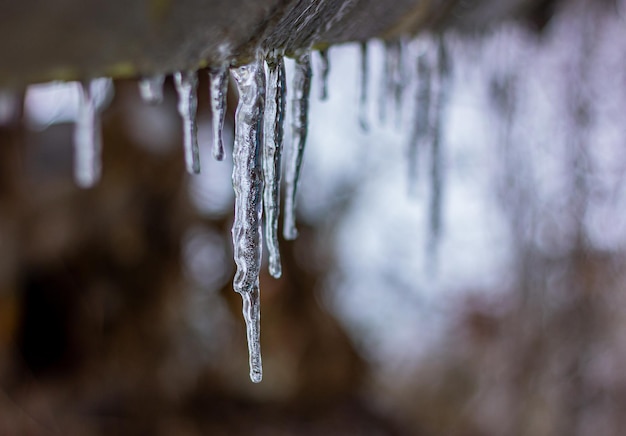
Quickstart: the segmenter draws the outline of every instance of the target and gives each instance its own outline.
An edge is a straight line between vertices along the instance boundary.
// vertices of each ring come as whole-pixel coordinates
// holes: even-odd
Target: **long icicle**
[[[178,96],[178,110],[183,122],[184,146],[184,151],[187,173],[194,174],[200,173],[200,165],[199,150],[197,140],[197,126],[196,121],[197,99],[197,89],[198,81],[197,74],[193,71],[183,71],[174,73],[174,81]]]
[[[232,230],[234,257],[237,268],[233,284],[235,291],[241,294],[243,301],[243,315],[246,323],[251,380],[257,384],[262,378],[262,366],[260,344],[260,303],[259,276],[262,252],[262,207],[263,181],[261,155],[263,128],[265,89],[265,73],[263,61],[260,57],[252,64],[231,68],[239,93],[239,100],[235,117],[235,137],[233,155],[233,185],[235,193],[235,218]]]
[[[404,80],[402,76],[402,42],[399,40],[392,40],[384,42],[384,56],[382,85],[379,97],[379,115],[380,121],[384,123],[387,117],[387,105],[392,97],[395,107],[397,120],[400,120]]]
[[[360,45],[360,86],[358,115],[360,127],[364,131],[369,131],[369,124],[367,114],[368,92],[369,83],[368,54],[368,49],[367,42],[363,41]]]
[[[78,186],[82,188],[90,188],[98,182],[101,176],[101,161],[102,139],[100,112],[111,98],[113,87],[111,79],[99,78],[80,85],[80,102],[73,136],[74,150],[74,178]]]
[[[328,48],[319,51],[319,56],[321,65],[320,70],[320,100],[326,101],[328,97],[328,80],[330,69],[329,56],[329,52]]]
[[[283,144],[286,97],[285,68],[283,54],[272,50],[267,58],[268,76],[265,112],[264,131],[263,165],[265,182],[264,193],[265,233],[269,256],[269,272],[273,277],[278,278],[282,275],[282,271],[278,239],[278,221],[280,210],[280,195],[281,159]]]
[[[308,121],[308,111],[310,88],[312,72],[310,58],[310,51],[305,51],[296,58],[296,67],[293,82],[293,117],[292,124],[293,138],[290,145],[286,170],[286,190],[283,235],[286,240],[294,240],[297,236],[295,206],[296,204],[297,188],[307,135]]]
[[[427,51],[418,55],[417,62],[417,84],[415,114],[413,129],[411,135],[408,149],[409,177],[409,191],[414,192],[417,179],[418,157],[419,150],[430,134],[431,103],[432,75],[432,66],[429,58],[429,54]]]
[[[216,160],[222,161],[224,156],[223,135],[223,129],[226,111],[227,94],[228,84],[228,77],[229,73],[226,65],[219,68],[209,70],[211,99],[212,119],[213,145],[213,155]]]
[[[383,68],[381,79],[381,85],[378,97],[378,110],[379,120],[382,124],[386,122],[387,114],[387,106],[391,96],[393,95],[393,61],[391,45],[389,41],[385,41],[384,46],[384,56],[382,68]]]
[[[392,42],[391,45],[393,53],[393,90],[395,111],[396,123],[397,127],[400,128],[402,124],[402,111],[405,82],[403,58],[403,41],[399,39]]]
[[[451,69],[450,60],[444,38],[441,35],[438,42],[437,61],[437,85],[433,110],[433,126],[431,156],[431,182],[430,215],[429,223],[430,227],[430,237],[428,241],[428,249],[432,270],[434,270],[437,264],[437,252],[442,229],[442,223],[443,167],[443,137],[444,114],[447,101],[450,84]]]
[[[163,98],[163,87],[165,78],[165,74],[157,74],[152,76],[142,78],[139,82],[139,89],[141,98],[146,102],[150,104],[157,104],[162,102]]]

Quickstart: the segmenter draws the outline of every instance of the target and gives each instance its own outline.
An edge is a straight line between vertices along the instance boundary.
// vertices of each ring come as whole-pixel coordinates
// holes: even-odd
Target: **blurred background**
[[[232,291],[233,262],[230,235],[233,217],[232,161],[212,161],[207,72],[200,71],[198,122],[203,174],[192,178],[184,173],[181,127],[172,80],[166,79],[164,102],[154,106],[141,101],[136,80],[116,80],[114,98],[103,114],[103,179],[94,189],[82,190],[72,180],[72,134],[79,96],[76,83],[35,85],[23,91],[0,91],[0,435],[203,435],[207,434],[300,435],[619,435],[626,424],[626,323],[621,315],[626,299],[626,11],[618,2],[591,8],[567,4],[553,17],[535,27],[508,23],[480,36],[443,35],[452,65],[441,133],[443,160],[442,231],[434,243],[429,220],[432,195],[430,149],[419,149],[416,157],[408,152],[417,94],[416,59],[435,44],[429,36],[403,41],[403,92],[398,106],[384,85],[385,44],[377,40],[368,42],[367,132],[359,126],[360,47],[356,44],[330,47],[329,99],[320,101],[321,85],[315,76],[311,96],[309,135],[298,201],[299,239],[281,242],[283,277],[275,281],[264,268],[261,276],[263,383],[250,383],[241,298]],[[238,95],[230,89],[225,139],[232,151],[233,117]],[[411,157],[417,171],[410,177]],[[288,60],[288,81],[294,64]]]

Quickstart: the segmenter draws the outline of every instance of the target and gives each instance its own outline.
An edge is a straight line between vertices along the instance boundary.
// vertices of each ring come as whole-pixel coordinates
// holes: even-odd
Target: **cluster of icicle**
[[[243,312],[247,329],[251,380],[258,383],[263,378],[260,348],[260,309],[259,276],[261,265],[263,230],[263,215],[266,244],[269,255],[269,273],[277,279],[282,275],[278,238],[278,226],[285,112],[287,87],[283,51],[271,50],[259,54],[251,64],[234,66],[227,62],[209,69],[213,136],[213,155],[218,161],[224,158],[223,133],[229,75],[233,78],[239,93],[239,101],[236,111],[232,178],[235,195],[235,218],[232,231],[236,269],[233,289],[243,297]],[[411,172],[415,171],[415,158],[418,148],[429,145],[432,157],[431,178],[433,186],[431,228],[434,239],[439,234],[441,177],[440,128],[449,67],[444,44],[440,42],[438,54],[428,49],[418,56],[416,69],[418,76],[416,116],[410,149]],[[290,241],[297,237],[295,208],[298,182],[307,137],[309,97],[312,74],[310,49],[295,55],[295,72],[292,81],[292,139],[288,144],[285,169],[285,196],[283,237]],[[80,187],[93,187],[100,175],[101,140],[99,126],[99,114],[111,96],[112,84],[109,79],[96,79],[83,85],[81,104],[75,130],[75,179]],[[196,119],[198,75],[193,71],[180,71],[172,75],[178,96],[178,110],[183,121],[184,155],[187,171],[192,175],[200,172]],[[387,42],[380,117],[384,119],[387,100],[391,95],[399,112],[405,84],[402,41]],[[368,80],[368,61],[367,46],[364,42],[361,46],[361,83],[359,121],[364,130],[369,129],[366,114]],[[161,102],[163,97],[164,74],[141,79],[139,84],[140,94],[145,101],[154,104]],[[329,68],[328,51],[321,50],[321,98],[326,99]]]

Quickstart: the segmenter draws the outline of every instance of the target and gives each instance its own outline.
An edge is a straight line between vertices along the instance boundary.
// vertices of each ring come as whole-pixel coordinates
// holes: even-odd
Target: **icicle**
[[[246,326],[246,331],[249,353],[250,379],[255,383],[261,383],[263,374],[262,371],[262,364],[260,344],[260,293],[258,284],[249,291],[241,293],[243,301],[243,306],[242,310]]]
[[[188,173],[192,174],[196,174],[200,172],[200,167],[199,150],[197,140],[196,109],[197,109],[197,87],[198,81],[196,72],[191,71],[184,71],[174,73],[174,81],[178,96],[178,110],[183,122],[184,146],[185,162]]]
[[[228,67],[225,65],[219,68],[209,70],[211,98],[212,119],[213,141],[213,155],[215,159],[219,161],[223,160],[224,155],[223,136],[223,129],[226,111],[228,80]]]
[[[418,157],[419,149],[432,133],[430,130],[431,104],[431,95],[432,67],[427,51],[418,56],[417,61],[417,80],[416,101],[414,125],[409,144],[409,181],[411,192],[414,188],[417,177]]]
[[[403,43],[400,39],[391,43],[391,49],[393,53],[393,58],[394,62],[393,67],[393,91],[395,110],[396,124],[399,128],[402,123],[402,107],[404,92],[404,85],[405,81],[403,65]]]
[[[157,104],[162,102],[163,98],[163,87],[165,78],[165,74],[158,74],[148,77],[142,78],[139,82],[139,89],[141,98],[146,102],[152,104]]]
[[[278,223],[280,198],[281,158],[283,144],[284,122],[286,98],[285,67],[282,53],[271,52],[267,59],[268,75],[264,127],[263,167],[265,180],[264,195],[265,227],[265,233],[269,255],[269,270],[272,277],[279,278],[282,274],[278,237]]]
[[[381,87],[379,93],[378,111],[380,123],[384,123],[386,120],[386,116],[387,104],[389,99],[391,88],[390,84],[391,82],[391,61],[390,52],[388,48],[388,44],[389,43],[385,42],[384,49],[384,55],[382,77]]]
[[[431,156],[431,182],[430,227],[430,237],[428,243],[428,250],[434,265],[436,262],[438,244],[441,234],[442,198],[443,188],[443,170],[442,135],[445,106],[447,102],[450,83],[451,68],[449,57],[443,36],[440,36],[438,45],[437,60],[437,88],[436,99],[433,103],[433,126]]]
[[[293,106],[293,119],[292,123],[293,138],[290,145],[286,170],[286,188],[283,235],[286,240],[294,240],[297,236],[295,209],[297,188],[306,140],[308,123],[308,108],[312,70],[311,72],[310,52],[307,51],[299,55],[296,59],[296,68],[293,83],[293,91],[294,95]]]
[[[233,154],[233,185],[235,193],[235,218],[232,230],[234,257],[237,269],[234,279],[234,290],[243,296],[243,313],[246,323],[250,362],[250,377],[253,382],[258,383],[262,378],[262,366],[260,348],[259,274],[261,265],[262,243],[261,227],[263,182],[261,156],[265,87],[265,72],[262,59],[257,59],[253,64],[232,68],[232,72],[240,95],[235,117],[235,138]]]
[[[330,68],[329,60],[328,49],[324,49],[319,51],[320,59],[321,63],[320,74],[320,100],[327,100],[328,96],[328,79]]]
[[[367,101],[369,81],[368,70],[368,51],[367,42],[361,42],[360,47],[360,51],[361,55],[360,60],[360,84],[359,107],[359,123],[363,131],[369,131],[369,125],[367,117]]]
[[[399,115],[401,107],[403,90],[403,79],[401,76],[401,45],[400,41],[385,41],[385,49],[383,70],[382,85],[379,101],[379,117],[381,122],[385,122],[387,106],[390,96],[392,96],[396,107],[397,115]]]
[[[105,78],[98,78],[80,86],[80,99],[73,137],[74,145],[74,175],[75,181],[80,188],[88,188],[94,186],[101,177],[101,160],[102,138],[100,118],[100,112],[108,103],[112,95],[112,80]]]

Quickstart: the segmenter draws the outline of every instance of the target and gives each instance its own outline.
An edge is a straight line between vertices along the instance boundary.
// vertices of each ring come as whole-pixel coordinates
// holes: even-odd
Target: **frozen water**
[[[101,140],[100,122],[97,115],[95,105],[90,92],[89,85],[82,87],[80,104],[74,132],[74,175],[76,184],[83,188],[88,188],[92,186],[99,180],[101,171],[101,163],[100,159],[101,147]]]
[[[102,139],[100,113],[111,98],[113,88],[112,81],[106,78],[100,78],[89,81],[81,86],[80,98],[73,136],[74,144],[74,175],[75,181],[80,188],[87,188],[94,186],[101,177],[101,159]]]
[[[432,66],[427,51],[419,55],[417,59],[417,79],[416,102],[414,110],[414,115],[413,130],[410,137],[408,158],[409,170],[409,185],[412,192],[415,190],[415,184],[417,179],[418,155],[420,150],[424,145],[431,132],[430,128],[431,104],[431,94]]]
[[[271,275],[276,278],[282,276],[278,237],[278,222],[280,207],[281,158],[283,145],[285,109],[286,101],[285,66],[282,53],[272,52],[267,57],[268,76],[264,128],[263,166],[265,183],[264,194],[265,228],[266,242],[269,254],[269,270]]]
[[[443,134],[445,111],[449,93],[451,70],[450,60],[445,41],[442,35],[438,42],[437,61],[437,91],[433,103],[433,109],[431,155],[431,179],[430,212],[428,240],[428,248],[431,264],[430,271],[434,271],[436,267],[437,249],[442,230],[442,201],[444,177],[443,172]]]
[[[209,70],[211,95],[212,122],[213,140],[213,155],[216,160],[220,161],[224,159],[223,129],[226,111],[228,80],[229,71],[227,66],[223,65],[222,67]]]
[[[178,111],[183,121],[184,151],[185,161],[187,172],[191,174],[196,174],[200,172],[199,149],[197,139],[197,126],[196,121],[197,99],[197,89],[198,81],[197,74],[192,71],[183,71],[174,73],[174,81],[178,96]]]
[[[394,104],[396,120],[396,124],[400,126],[401,118],[402,104],[404,92],[404,85],[405,79],[403,73],[403,50],[402,41],[398,39],[389,41],[385,43],[386,57],[386,70],[387,74],[386,81],[386,89],[384,93],[387,97],[391,96]]]
[[[306,51],[297,57],[292,89],[293,94],[292,139],[287,155],[286,178],[286,191],[285,202],[283,235],[285,239],[292,240],[297,237],[296,220],[296,203],[297,189],[306,141],[308,125],[308,110],[312,71],[311,70],[310,52]]]
[[[234,257],[237,268],[233,283],[235,291],[241,294],[243,299],[243,312],[246,323],[250,361],[250,376],[253,382],[260,382],[262,377],[260,342],[259,276],[262,251],[261,245],[262,239],[261,227],[262,211],[263,180],[261,154],[266,82],[263,61],[260,57],[251,64],[231,68],[240,97],[235,116],[235,135],[233,155],[233,185],[235,193],[235,219],[232,230]]]
[[[402,41],[397,39],[384,42],[384,55],[382,86],[380,90],[378,109],[380,121],[385,123],[387,116],[387,108],[390,101],[394,102],[395,113],[398,126],[400,124],[405,78],[404,78],[402,61],[403,49]]]
[[[241,294],[243,301],[243,306],[242,310],[246,325],[249,354],[250,376],[251,380],[255,383],[261,383],[263,374],[262,371],[262,363],[260,345],[260,293],[258,285],[249,291]]]
[[[328,49],[324,49],[319,51],[320,66],[320,71],[319,75],[320,79],[320,99],[325,101],[328,97],[328,79],[330,68],[328,53]]]
[[[139,82],[139,89],[141,98],[146,102],[152,104],[157,104],[162,102],[163,98],[163,89],[165,78],[165,74],[157,74],[152,76],[142,78]]]
[[[369,123],[367,117],[368,91],[369,82],[368,65],[368,51],[367,42],[361,42],[360,47],[360,85],[358,117],[361,128],[366,132],[369,128]]]

